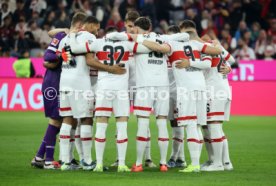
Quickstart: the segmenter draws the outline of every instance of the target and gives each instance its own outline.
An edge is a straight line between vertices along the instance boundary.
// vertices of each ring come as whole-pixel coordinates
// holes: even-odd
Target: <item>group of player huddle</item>
[[[53,39],[46,51],[44,57],[44,65],[47,69],[42,86],[44,100],[45,114],[49,119],[49,124],[40,147],[31,164],[36,167],[47,169],[73,170],[80,169],[101,172],[105,170],[103,159],[106,141],[106,131],[108,124],[108,119],[114,114],[116,121],[117,159],[113,165],[118,167],[118,172],[143,172],[142,160],[145,156],[145,166],[152,167],[157,167],[151,160],[150,143],[149,117],[151,113],[155,114],[158,131],[158,143],[160,150],[160,171],[164,172],[173,167],[182,167],[181,172],[219,171],[233,169],[229,156],[228,143],[222,128],[223,121],[229,121],[231,97],[231,92],[226,75],[231,71],[230,64],[234,62],[233,58],[218,42],[206,36],[199,38],[194,22],[187,20],[182,21],[179,26],[170,26],[166,34],[162,35],[151,32],[151,21],[145,17],[140,17],[136,11],[127,12],[125,20],[126,32],[117,33],[116,28],[107,28],[105,37],[96,40],[97,32],[100,26],[98,20],[92,16],[87,16],[83,13],[77,13],[73,16],[70,30],[56,29],[49,32]],[[128,142],[127,129],[127,124],[130,113],[130,104],[134,101],[133,109],[137,118],[138,128],[136,142],[136,161],[130,170],[125,163]],[[169,137],[167,125],[169,119],[172,127],[172,151],[169,161],[166,160],[169,142]],[[186,165],[184,153],[184,128],[186,132],[186,138],[191,161],[191,165]],[[54,161],[54,149],[58,132],[60,143],[60,162]],[[208,154],[208,160],[200,166],[200,157],[204,141]],[[55,88],[59,92],[59,96],[49,100],[47,91],[49,87]],[[92,160],[91,154],[93,138],[95,141],[96,161]],[[73,153],[76,146],[79,157],[79,163],[75,159]],[[93,115],[96,121],[96,133],[93,137]],[[134,100],[130,101],[129,94],[134,94]]]

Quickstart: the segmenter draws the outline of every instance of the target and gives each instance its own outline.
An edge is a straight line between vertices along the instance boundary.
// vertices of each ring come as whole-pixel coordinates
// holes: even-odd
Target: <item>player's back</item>
[[[221,66],[226,65],[225,57],[227,57],[229,53],[221,46],[223,52],[222,53],[218,55],[212,56],[212,65],[210,69],[208,69],[204,70],[204,75],[206,82],[207,85],[210,89],[210,86],[213,87],[213,88],[215,92],[220,91],[225,91],[228,97],[230,96],[229,93],[230,92],[228,83],[227,76],[219,72],[221,67]],[[211,43],[208,43],[208,45],[211,45]]]
[[[203,72],[201,69],[193,67],[189,67],[180,69],[176,68],[175,63],[180,61],[183,59],[189,59],[190,61],[197,62],[203,62],[200,55],[202,51],[203,49],[204,51],[204,44],[194,40],[189,40],[191,41],[183,42],[178,42],[176,41],[170,42],[172,49],[171,48],[171,53],[169,55],[169,61],[172,65],[174,74],[176,81],[177,86],[179,87],[183,87],[187,88],[188,91],[197,90],[204,90],[206,89],[205,85],[205,81],[204,77]]]
[[[104,64],[107,65],[114,66],[112,65],[120,64],[124,66],[126,70],[126,74],[118,75],[114,74],[103,71],[99,71],[98,74],[97,90],[126,90],[128,89],[129,71],[129,62],[128,64],[129,57],[130,51],[129,53],[129,49],[127,46],[127,42],[115,41],[117,42],[104,38],[100,39],[96,39],[92,44],[92,49],[99,61]]]
[[[138,87],[153,86],[169,86],[168,73],[166,55],[156,52],[151,52],[147,54],[136,54],[134,58],[135,58],[136,68],[136,86]],[[156,42],[163,43],[165,42],[163,38],[159,35],[155,33],[151,33],[149,34],[144,34],[143,37],[144,37],[148,40]]]
[[[69,60],[64,59],[62,63],[62,70],[60,84],[60,89],[72,88],[76,90],[91,90],[90,73],[90,69],[88,65],[86,63],[86,59],[85,55],[79,54],[81,55],[77,55],[73,56],[75,63],[74,65],[70,64]],[[92,37],[94,36],[88,32],[84,31],[81,31],[76,34],[76,39],[78,43],[83,43],[87,42],[87,38]],[[68,35],[61,41],[59,49],[62,52],[61,50],[65,50],[64,47],[69,46],[70,40],[69,36]]]

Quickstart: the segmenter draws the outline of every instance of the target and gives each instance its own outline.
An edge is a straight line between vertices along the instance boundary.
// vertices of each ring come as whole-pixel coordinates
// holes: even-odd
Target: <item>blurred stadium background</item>
[[[0,23],[0,145],[0,185],[50,185],[89,185],[93,184],[116,185],[139,185],[143,184],[158,185],[173,185],[178,184],[199,185],[276,185],[276,139],[275,135],[276,127],[276,72],[276,0],[130,0],[1,0]],[[138,10],[141,15],[151,17],[153,24],[153,30],[158,33],[164,33],[170,24],[177,24],[184,19],[190,19],[195,21],[200,35],[209,34],[217,37],[225,48],[231,52],[237,61],[229,78],[233,93],[232,112],[231,120],[225,126],[230,143],[230,151],[235,169],[233,172],[209,173],[186,175],[178,174],[176,170],[172,170],[167,174],[160,173],[156,170],[148,170],[141,174],[131,174],[119,175],[112,170],[104,175],[80,172],[74,173],[62,173],[58,171],[47,171],[32,169],[29,164],[39,144],[46,126],[47,121],[43,114],[43,103],[40,89],[45,70],[42,65],[43,52],[51,40],[46,32],[53,28],[68,28],[70,24],[70,18],[76,11],[83,10],[89,15],[95,15],[101,23],[101,29],[98,37],[102,37],[105,33],[105,29],[109,26],[116,26],[119,31],[124,31],[124,19],[126,12],[133,9]],[[17,78],[13,66],[14,62],[25,54],[32,63],[31,77]],[[108,165],[115,160],[114,120],[111,120],[111,124],[108,130],[108,143],[105,160]],[[129,128],[129,134],[130,138],[127,163],[131,166],[135,158],[135,139],[136,125],[135,118],[132,116]],[[158,155],[157,141],[153,140],[153,159],[157,163]],[[156,138],[156,126],[152,125],[153,139]],[[207,156],[203,152],[202,160]]]

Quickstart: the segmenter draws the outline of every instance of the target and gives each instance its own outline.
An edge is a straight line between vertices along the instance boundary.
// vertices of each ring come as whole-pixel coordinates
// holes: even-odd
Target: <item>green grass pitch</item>
[[[47,125],[47,121],[44,117],[43,113],[37,112],[0,112],[0,185],[34,185],[38,186],[47,185],[58,185],[62,186],[79,185],[109,185],[145,186],[160,185],[164,186],[171,185],[176,186],[185,185],[189,186],[194,185],[200,186],[205,185],[237,185],[241,186],[246,185],[276,185],[276,117],[232,117],[230,122],[224,125],[227,136],[229,140],[231,157],[235,170],[230,172],[196,173],[188,174],[178,173],[178,169],[171,169],[166,173],[162,173],[157,169],[147,169],[142,173],[124,173],[118,174],[115,169],[111,169],[107,172],[101,173],[86,172],[82,171],[68,172],[62,172],[58,170],[39,170],[31,167],[30,162],[39,146]],[[116,155],[115,136],[115,128],[114,119],[111,119],[107,134],[107,142],[104,161],[106,165],[110,165],[115,159]],[[127,163],[130,167],[135,161],[135,139],[137,126],[135,121],[135,117],[131,117],[128,129],[129,141],[127,157]],[[151,121],[152,145],[152,156],[155,163],[158,163],[159,155],[159,151],[157,143],[157,129],[153,118]],[[202,163],[206,158],[206,153],[204,147],[201,159]],[[187,148],[185,147],[186,160],[189,162],[189,158]],[[93,148],[93,158],[95,158],[95,153]],[[170,146],[168,155],[172,149]]]

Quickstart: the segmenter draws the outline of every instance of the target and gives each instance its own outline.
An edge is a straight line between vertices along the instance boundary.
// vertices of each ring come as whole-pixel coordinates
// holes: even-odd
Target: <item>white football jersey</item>
[[[135,64],[136,66],[134,59],[134,54],[132,53],[130,53],[129,60],[129,87],[135,87],[136,85],[136,73]]]
[[[215,97],[224,97],[230,99],[231,99],[231,92],[227,77],[228,76],[222,75],[224,74],[219,73],[219,70],[222,65],[226,65],[226,61],[230,58],[231,54],[227,51],[221,46],[222,52],[221,54],[216,56],[212,56],[212,65],[210,69],[208,69],[204,70],[204,74],[208,91],[212,91],[209,93],[213,93],[217,96]],[[212,44],[208,43],[206,44],[210,45]],[[222,92],[223,93],[218,93],[218,92]],[[225,92],[225,97],[224,95]]]
[[[176,82],[177,87],[185,88],[182,90],[185,91],[192,91],[197,90],[204,91],[206,90],[206,86],[204,77],[203,72],[201,69],[197,68],[191,66],[187,68],[179,69],[175,67],[175,62],[181,61],[183,59],[189,59],[191,63],[192,62],[200,62],[204,63],[205,60],[210,60],[210,58],[206,57],[205,58],[201,58],[200,54],[204,51],[207,45],[204,44],[194,40],[189,40],[191,41],[183,42],[171,42],[171,52],[169,55],[169,61],[172,65],[174,75]]]
[[[172,66],[170,62],[168,60],[167,62],[168,71],[169,83],[170,88],[171,87],[175,87],[176,85],[175,78],[173,72]]]
[[[77,90],[91,90],[90,71],[90,69],[88,65],[87,67],[85,55],[75,55],[74,60],[76,61],[76,65],[75,66],[71,66],[68,61],[63,61],[62,64],[62,70],[60,80],[60,89],[61,91],[70,89]],[[79,43],[84,43],[95,39],[95,36],[85,31],[81,31],[76,34],[76,41]],[[68,46],[70,42],[70,38],[67,34],[61,41],[58,50],[58,52],[62,52],[62,51],[67,44]]]
[[[136,86],[138,87],[159,86],[169,86],[168,72],[167,65],[166,55],[161,53],[155,52],[151,52],[147,54],[136,54],[134,57],[135,62],[136,66]],[[159,35],[155,33],[150,33],[148,34],[144,34],[143,37],[147,40],[162,43],[164,43],[164,39]]]
[[[95,41],[89,43],[88,46],[90,52],[94,52],[96,56],[100,62],[106,65],[110,65],[110,66],[118,64],[124,64],[126,70],[126,74],[118,75],[114,74],[103,71],[99,71],[98,74],[97,90],[127,90],[129,82],[129,59],[130,53],[143,52],[149,53],[149,49],[143,46],[133,42],[123,41],[114,41],[104,38],[100,39],[96,39]]]

